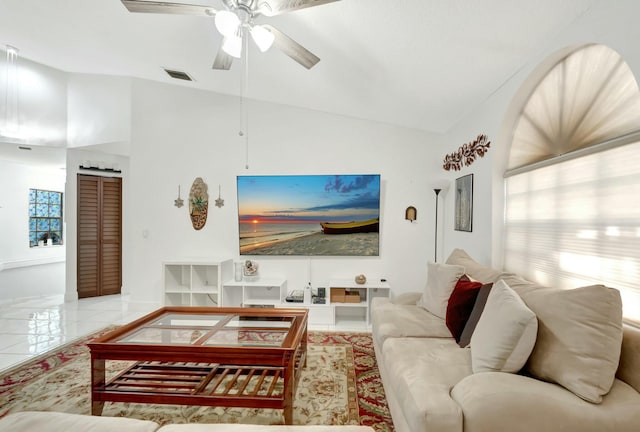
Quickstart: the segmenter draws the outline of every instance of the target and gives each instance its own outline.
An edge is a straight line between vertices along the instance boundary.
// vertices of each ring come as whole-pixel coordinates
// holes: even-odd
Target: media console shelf
[[[370,281],[364,284],[357,284],[354,280],[340,279],[335,279],[329,281],[329,292],[327,295],[329,299],[332,288],[343,288],[350,292],[359,292],[360,302],[332,302],[328,303],[334,308],[334,321],[335,325],[365,322],[368,327],[370,324],[370,312],[372,299],[375,297],[389,297],[391,288],[388,282]]]
[[[221,306],[221,282],[233,276],[233,263],[231,259],[198,262],[194,261],[176,261],[163,263],[163,301],[165,306]]]
[[[308,319],[310,325],[325,325],[329,326],[342,325],[349,327],[370,327],[370,314],[371,302],[374,297],[390,297],[390,285],[386,282],[368,282],[364,284],[357,284],[353,281],[338,279],[330,281],[329,287],[326,291],[326,304],[310,304],[285,301],[288,295],[287,282],[284,278],[261,278],[254,281],[239,281],[229,280],[222,283],[221,298],[221,305],[225,307],[256,307],[307,308],[309,312]],[[342,288],[352,292],[358,292],[360,302],[331,302],[331,288]]]
[[[287,283],[285,279],[275,278],[261,278],[254,281],[235,281],[233,280],[224,282],[222,292],[222,305],[226,307],[276,307],[284,303],[287,295]]]

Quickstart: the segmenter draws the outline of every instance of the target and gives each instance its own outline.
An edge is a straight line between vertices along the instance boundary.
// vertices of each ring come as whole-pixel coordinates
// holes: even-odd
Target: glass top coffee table
[[[88,343],[91,353],[92,375],[92,415],[101,415],[105,401],[284,409],[285,424],[292,424],[294,395],[301,369],[306,366],[308,310],[304,309],[272,308],[164,307]],[[110,360],[130,360],[133,364],[107,381],[105,362]]]

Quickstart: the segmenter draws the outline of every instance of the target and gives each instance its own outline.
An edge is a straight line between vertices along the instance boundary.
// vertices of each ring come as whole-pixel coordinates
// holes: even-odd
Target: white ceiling
[[[275,49],[263,54],[250,44],[248,97],[257,99],[436,132],[445,132],[478,106],[561,32],[598,0],[342,0],[270,18],[261,17],[257,23],[269,22],[319,56],[322,61],[309,71]],[[0,45],[9,44],[19,48],[22,57],[69,72],[123,75],[177,83],[163,72],[163,67],[186,71],[197,81],[186,85],[228,94],[239,94],[242,68],[238,60],[229,71],[211,70],[221,39],[209,17],[129,13],[119,0],[0,0]],[[188,2],[222,8],[221,0],[192,0]]]

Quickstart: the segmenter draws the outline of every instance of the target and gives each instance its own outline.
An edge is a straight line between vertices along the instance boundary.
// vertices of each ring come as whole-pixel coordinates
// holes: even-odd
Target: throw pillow
[[[464,267],[460,266],[435,263],[428,263],[427,284],[418,305],[422,307],[431,313],[443,319],[446,319],[446,311],[449,298],[458,280],[464,273]]]
[[[494,283],[490,283],[482,286],[479,291],[474,304],[473,308],[461,334],[460,339],[458,343],[460,347],[467,347],[470,343],[472,335],[483,312],[489,294]]]
[[[446,313],[446,324],[452,335],[455,339],[458,342],[471,313],[482,284],[481,282],[473,281],[465,274],[458,280],[448,301]]]
[[[536,339],[538,326],[536,316],[525,304],[518,294],[509,287],[503,280],[499,280],[493,286],[490,292],[483,312],[471,338],[471,351],[472,369],[474,373],[495,371],[515,373],[519,371],[526,363],[533,349]]]
[[[548,289],[533,290],[522,297],[539,318],[539,330],[538,339],[527,366],[528,370],[534,377],[559,384],[583,399],[595,403],[601,403],[603,395],[609,392],[613,384],[620,356],[623,335],[622,320],[622,304],[619,291],[602,285],[595,285],[570,290]]]

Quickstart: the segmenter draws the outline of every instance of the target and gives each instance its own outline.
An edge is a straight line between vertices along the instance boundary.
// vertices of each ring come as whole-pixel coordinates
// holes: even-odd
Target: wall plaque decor
[[[476,157],[483,157],[488,152],[491,142],[487,140],[487,136],[481,133],[473,142],[464,144],[456,151],[450,154],[446,155],[443,161],[443,168],[448,171],[450,170],[459,171],[462,167],[471,165],[476,159]]]
[[[470,174],[456,179],[455,186],[455,217],[454,226],[455,230],[470,232],[472,231],[473,199],[473,174]]]
[[[208,188],[200,176],[194,180],[194,181],[191,187],[189,198],[189,208],[190,218],[194,229],[199,230],[203,228],[206,223],[208,211]]]

